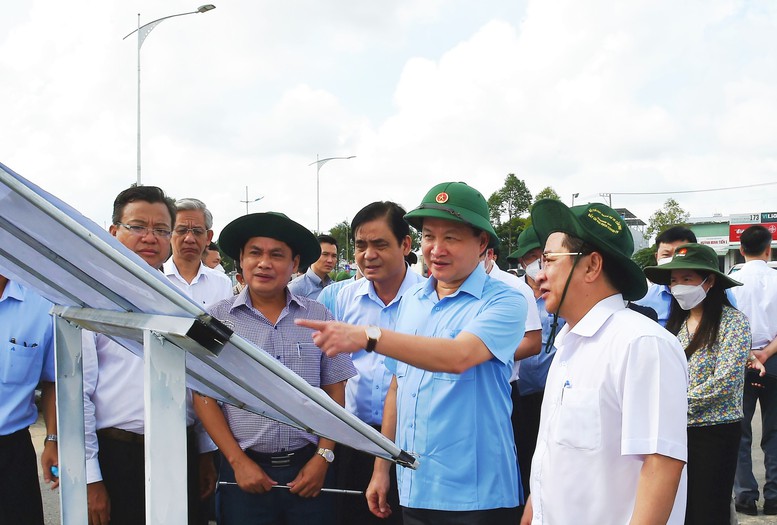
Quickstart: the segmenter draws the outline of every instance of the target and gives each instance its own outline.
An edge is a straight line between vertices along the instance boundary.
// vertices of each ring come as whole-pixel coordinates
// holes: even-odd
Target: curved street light
[[[316,233],[320,235],[320,224],[319,220],[320,206],[320,195],[319,174],[321,167],[328,162],[332,160],[348,160],[356,157],[357,156],[339,157],[332,157],[321,159],[319,159],[317,153],[317,160],[309,164],[309,166],[316,164],[317,168],[316,175],[316,197],[317,219],[317,224]]]
[[[137,185],[141,186],[141,99],[140,80],[141,76],[140,55],[140,50],[145,39],[158,24],[167,19],[187,15],[207,12],[216,8],[214,4],[206,4],[199,7],[194,11],[175,14],[166,16],[147,23],[141,26],[140,23],[140,13],[138,13],[138,28],[126,35],[123,40],[135,33],[138,33],[137,62],[138,66],[137,85],[138,83],[137,94]]]
[[[264,197],[265,196],[260,196],[254,199],[250,200],[249,201],[248,192],[248,186],[246,186],[246,199],[244,200],[240,200],[241,203],[245,203],[246,205],[246,216],[249,212],[248,204],[252,203],[257,202],[263,199]]]

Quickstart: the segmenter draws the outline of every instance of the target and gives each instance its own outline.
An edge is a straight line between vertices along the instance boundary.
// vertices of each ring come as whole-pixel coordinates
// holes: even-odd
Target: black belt
[[[316,452],[318,446],[310,444],[306,446],[292,451],[280,453],[263,453],[248,449],[244,451],[250,458],[262,467],[278,467],[301,466],[308,462]]]
[[[144,435],[112,427],[96,430],[96,433],[100,438],[109,439],[126,443],[144,445]],[[190,437],[193,431],[194,425],[187,427],[187,437]]]

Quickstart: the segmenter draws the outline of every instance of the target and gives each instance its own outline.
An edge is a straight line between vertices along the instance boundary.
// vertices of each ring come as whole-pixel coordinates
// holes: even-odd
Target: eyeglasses
[[[540,260],[540,269],[544,268],[549,262],[555,262],[558,258],[566,256],[577,256],[584,255],[583,252],[544,252],[539,260]]]
[[[125,224],[126,223],[116,223],[114,225],[124,227],[132,235],[141,237],[146,235],[150,232],[157,238],[163,238],[167,239],[171,237],[172,231],[165,228],[152,228],[145,226]]]
[[[176,235],[181,236],[186,236],[190,231],[194,236],[199,237],[204,236],[207,232],[207,230],[203,228],[197,227],[190,228],[182,226],[178,226],[173,231]]]

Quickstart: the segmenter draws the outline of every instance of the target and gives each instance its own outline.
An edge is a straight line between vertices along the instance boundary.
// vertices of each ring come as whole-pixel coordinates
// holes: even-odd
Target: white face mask
[[[688,311],[700,304],[705,299],[707,292],[702,286],[706,280],[706,279],[698,285],[684,285],[678,284],[671,286],[670,291],[682,309]]]
[[[536,280],[537,275],[541,269],[540,264],[540,260],[539,258],[533,262],[527,266],[526,265],[525,271],[526,275],[532,279],[532,280]]]
[[[660,266],[668,263],[672,261],[673,257],[671,256],[667,256],[669,257],[664,257],[657,260],[657,266]]]

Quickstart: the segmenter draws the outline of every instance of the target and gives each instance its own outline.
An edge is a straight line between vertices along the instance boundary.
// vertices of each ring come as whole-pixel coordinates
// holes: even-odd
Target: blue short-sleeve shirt
[[[28,427],[37,420],[37,410],[34,404],[34,390],[40,381],[54,382],[55,378],[53,338],[53,320],[49,313],[52,306],[50,302],[33,292],[12,281],[8,281],[0,300],[0,435],[8,435]]]
[[[398,480],[401,506],[452,511],[482,510],[518,506],[522,499],[510,416],[512,407],[509,382],[515,350],[523,336],[527,305],[520,292],[486,275],[482,266],[478,266],[455,293],[438,300],[433,277],[411,289],[403,296],[396,325],[399,332],[431,337],[454,338],[462,331],[472,333],[484,342],[494,357],[460,374],[430,372],[388,358],[385,364],[397,376],[397,445],[418,457],[420,466],[416,471],[398,466]]]

